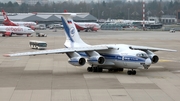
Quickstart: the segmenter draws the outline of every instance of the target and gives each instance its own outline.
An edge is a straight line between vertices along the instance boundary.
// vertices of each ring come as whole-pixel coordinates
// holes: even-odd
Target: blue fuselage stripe
[[[146,60],[144,59],[139,57],[133,56],[122,56],[114,54],[100,54],[104,57],[106,58],[104,59],[109,59],[121,61],[132,62],[143,62]],[[86,57],[88,57],[86,53],[84,52],[78,52],[81,56]]]

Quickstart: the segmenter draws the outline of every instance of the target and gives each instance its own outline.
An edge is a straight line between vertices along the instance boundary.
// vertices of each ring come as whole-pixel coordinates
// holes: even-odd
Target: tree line
[[[116,19],[126,19],[141,20],[142,18],[142,2],[128,2],[118,1],[108,2],[102,1],[104,2],[99,2],[97,3],[93,2],[89,3],[83,2],[78,3],[68,2],[49,3],[44,5],[38,2],[34,5],[29,5],[25,3],[22,3],[20,6],[17,2],[13,3],[12,2],[4,3],[0,3],[0,6],[2,10],[3,8],[6,12],[13,13],[21,13],[40,12],[64,12],[64,10],[67,10],[69,12],[88,12],[99,19],[109,19],[107,18]],[[175,2],[171,1],[165,1],[167,2],[162,1],[162,2],[155,0],[147,3],[146,4],[145,8],[146,12],[146,17],[149,16],[155,16],[159,17],[162,15],[176,15],[178,11],[179,9],[180,11],[180,2],[176,1]]]

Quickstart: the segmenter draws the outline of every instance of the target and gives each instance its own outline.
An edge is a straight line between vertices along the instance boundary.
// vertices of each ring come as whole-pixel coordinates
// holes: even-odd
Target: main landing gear
[[[128,70],[127,73],[129,75],[136,75],[136,71],[132,69],[133,70]]]
[[[104,70],[102,68],[98,67],[88,67],[87,70],[89,72],[102,72]]]
[[[103,68],[96,66],[98,67],[96,67],[90,66],[92,67],[88,67],[87,70],[89,72],[102,72],[103,70]],[[108,69],[109,72],[121,72],[125,69],[121,68],[111,68],[113,69]]]

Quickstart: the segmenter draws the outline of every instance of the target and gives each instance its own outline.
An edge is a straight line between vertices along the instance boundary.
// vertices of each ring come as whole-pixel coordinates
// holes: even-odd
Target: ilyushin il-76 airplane
[[[0,26],[0,34],[1,32],[3,37],[8,36],[12,36],[13,34],[20,35],[27,35],[27,37],[33,33],[35,31],[31,29],[31,28],[23,26]]]
[[[76,14],[68,13],[70,14],[64,13],[63,13],[61,17],[65,32],[66,38],[66,40],[64,44],[66,48],[55,49],[47,50],[32,52],[25,52],[19,53],[7,54],[3,55],[6,57],[21,56],[31,56],[40,55],[55,54],[59,54],[66,53],[66,54],[69,58],[68,62],[72,65],[77,66],[82,66],[87,62],[91,65],[87,69],[88,72],[101,72],[104,70],[102,69],[107,69],[111,71],[123,71],[124,69],[128,69],[127,74],[130,75],[135,75],[136,73],[135,69],[144,68],[142,69],[147,69],[149,68],[151,64],[153,64],[157,63],[159,59],[157,55],[152,52],[161,51],[177,51],[175,50],[149,47],[121,44],[110,44],[92,45],[86,44],[80,37],[78,32],[72,19],[72,15],[76,16],[74,15]]]
[[[19,22],[21,21],[17,22],[11,21],[7,16],[4,10],[2,10],[2,14],[4,18],[3,24],[7,26],[24,26],[29,27],[34,30],[36,25],[38,25],[34,22]]]

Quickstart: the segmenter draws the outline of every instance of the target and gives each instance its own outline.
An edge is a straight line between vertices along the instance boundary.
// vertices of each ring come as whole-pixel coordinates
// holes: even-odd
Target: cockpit
[[[148,55],[145,53],[137,53],[136,56],[139,57],[146,59],[148,58]]]

